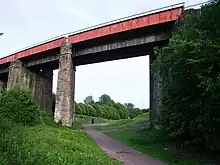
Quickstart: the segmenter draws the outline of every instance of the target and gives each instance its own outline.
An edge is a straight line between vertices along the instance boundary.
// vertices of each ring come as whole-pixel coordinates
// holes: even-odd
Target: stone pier
[[[24,89],[30,90],[34,94],[36,101],[39,105],[41,109],[42,110],[46,111],[47,110],[51,110],[52,106],[52,84],[53,72],[52,70],[46,71],[44,71],[37,73],[32,72],[23,66],[21,61],[17,60],[13,60],[10,65],[7,86],[7,90],[17,87]]]
[[[38,77],[38,81],[36,82],[40,83],[38,85],[39,92],[38,90],[39,93],[38,94],[39,98],[38,99],[40,103],[41,101],[40,105],[46,110],[52,110],[52,87],[53,75],[53,71],[51,70],[47,70],[49,71],[42,71]]]
[[[159,73],[156,73],[153,69],[152,65],[154,58],[151,54],[150,56],[150,116],[151,124],[154,125],[158,125],[160,121],[159,122],[160,116],[160,103],[159,99],[161,90],[160,78]]]
[[[75,83],[75,67],[73,64],[73,56],[76,55],[72,53],[72,45],[69,43],[65,43],[61,46],[60,51],[59,66],[58,77],[57,90],[56,97],[56,101],[54,118],[55,122],[60,123],[63,125],[67,126],[71,126],[72,125],[75,111],[74,101]]]
[[[0,91],[5,88],[5,85],[7,83],[2,80],[0,80]]]

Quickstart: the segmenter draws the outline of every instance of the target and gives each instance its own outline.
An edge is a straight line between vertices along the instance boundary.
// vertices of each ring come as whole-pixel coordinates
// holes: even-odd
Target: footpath
[[[108,154],[111,158],[116,159],[122,162],[123,162],[124,165],[166,165],[158,160],[154,160],[154,159],[135,150],[110,137],[106,135],[102,132],[97,130],[91,126],[87,126],[86,128],[85,126],[85,130],[89,136],[93,139],[102,150]]]

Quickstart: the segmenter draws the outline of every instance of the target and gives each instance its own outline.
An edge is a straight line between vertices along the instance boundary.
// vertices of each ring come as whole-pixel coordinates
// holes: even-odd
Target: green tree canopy
[[[99,102],[102,104],[112,105],[112,100],[110,96],[106,94],[104,94],[99,97]]]
[[[93,104],[94,103],[93,96],[89,95],[91,96],[87,96],[84,101],[85,104]]]
[[[154,71],[160,74],[162,87],[161,98],[160,98],[162,106],[161,121],[162,128],[168,132],[171,137],[189,143],[207,147],[211,149],[217,148],[220,149],[220,112],[219,110],[220,106],[219,102],[220,94],[220,26],[220,21],[219,17],[220,13],[220,3],[218,0],[217,3],[206,5],[201,8],[201,10],[186,12],[185,21],[183,25],[173,35],[168,45],[164,48],[155,50],[155,55],[158,57],[154,63]]]
[[[117,120],[118,119],[127,119],[130,115],[130,118],[133,118],[142,113],[142,110],[141,110],[137,108],[135,109],[133,104],[131,103],[124,104],[128,106],[127,107],[120,103],[117,103],[113,100],[112,100],[110,96],[106,94],[104,94],[100,96],[98,102],[96,102],[94,101],[92,96],[87,96],[84,101],[84,105],[83,103],[75,103],[76,113],[76,114],[92,116],[96,117],[100,117]]]

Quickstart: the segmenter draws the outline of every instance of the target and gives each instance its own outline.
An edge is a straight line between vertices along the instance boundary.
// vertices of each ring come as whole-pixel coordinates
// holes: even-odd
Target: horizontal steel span
[[[183,3],[179,4],[177,4],[154,10],[148,12],[135,15],[118,20],[110,22],[79,31],[58,37],[54,39],[43,42],[15,53],[8,56],[0,59],[0,65],[11,61],[14,59],[19,59],[36,54],[49,50],[60,47],[64,42],[77,43],[101,37],[103,37],[118,33],[129,31],[141,28],[148,27],[153,25],[166,23],[168,22],[177,20],[182,13],[183,11]]]

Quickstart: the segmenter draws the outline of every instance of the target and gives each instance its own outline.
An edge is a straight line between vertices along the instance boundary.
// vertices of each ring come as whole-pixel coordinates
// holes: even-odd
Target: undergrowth
[[[119,162],[110,158],[98,148],[94,141],[89,138],[80,128],[80,123],[73,126],[75,128],[67,128],[54,123],[51,115],[41,113],[32,96],[28,91],[17,89],[6,91],[1,91],[0,96],[0,164],[9,165],[80,165],[104,165],[102,164],[111,165],[119,165]]]

